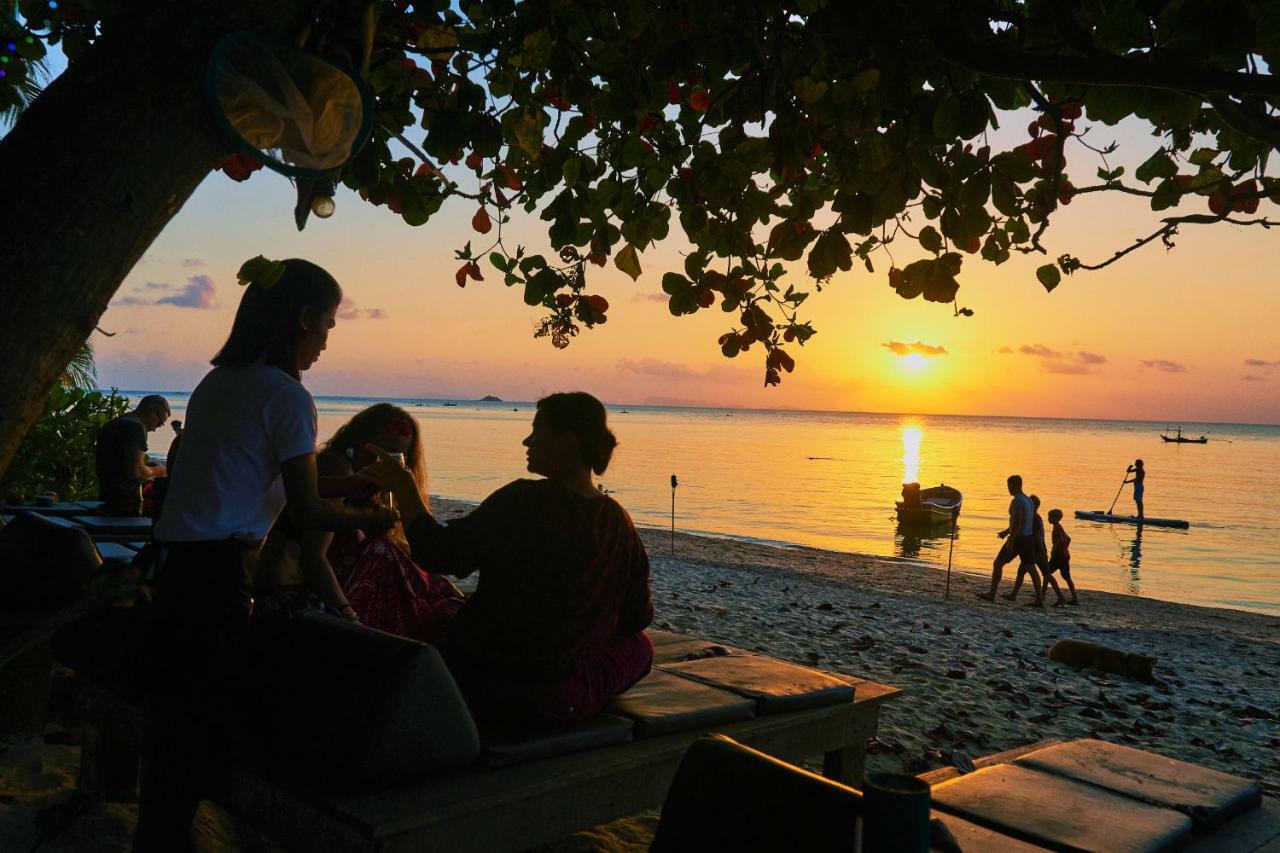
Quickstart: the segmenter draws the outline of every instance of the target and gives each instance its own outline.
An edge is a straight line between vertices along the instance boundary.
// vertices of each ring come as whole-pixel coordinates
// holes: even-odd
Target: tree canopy
[[[950,304],[958,316],[973,313],[956,300],[968,264],[1002,264],[1016,253],[1045,256],[1035,276],[1048,291],[1077,271],[1099,269],[1158,239],[1168,245],[1184,226],[1226,223],[1271,227],[1261,203],[1280,204],[1280,179],[1267,174],[1268,155],[1280,145],[1280,86],[1270,71],[1280,60],[1280,5],[1268,0],[902,0],[868,3],[829,0],[748,0],[718,4],[668,0],[495,0],[362,2],[319,2],[288,36],[311,51],[358,69],[377,103],[373,137],[340,174],[342,183],[416,227],[426,224],[450,196],[472,200],[474,239],[458,251],[457,285],[498,279],[547,312],[537,333],[561,348],[581,329],[607,321],[609,304],[588,285],[593,266],[611,264],[636,280],[644,252],[678,227],[692,248],[681,269],[664,270],[660,280],[673,316],[720,308],[727,316],[719,344],[725,356],[762,350],[766,385],[794,369],[794,350],[816,332],[804,315],[808,294],[856,263],[878,274],[903,298]],[[60,44],[72,63],[103,34],[141,13],[120,0],[19,0],[20,17],[7,22],[0,107],[20,103],[45,44]],[[1150,234],[1104,258],[1049,257],[1042,240],[1057,208],[1091,192],[1147,198],[1153,214]],[[1116,152],[1089,130],[1134,116],[1150,124],[1153,139],[1132,174],[1108,160]],[[522,211],[547,222],[548,252],[503,240],[504,225]],[[988,138],[992,130],[1030,115],[1023,142],[1000,151]],[[242,180],[259,164],[239,154],[222,163],[228,175]],[[193,4],[191,14],[215,17],[236,2]]]

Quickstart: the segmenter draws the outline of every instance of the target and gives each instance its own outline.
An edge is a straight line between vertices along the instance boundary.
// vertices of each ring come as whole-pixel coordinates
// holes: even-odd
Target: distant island
[[[490,395],[487,395],[481,398],[480,402],[504,402],[498,397]]]

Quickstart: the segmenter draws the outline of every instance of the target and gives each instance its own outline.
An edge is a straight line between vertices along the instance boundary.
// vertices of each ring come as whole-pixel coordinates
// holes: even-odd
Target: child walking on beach
[[[1061,524],[1063,514],[1061,510],[1056,508],[1049,511],[1047,515],[1049,521],[1052,526],[1052,552],[1050,556],[1046,577],[1052,579],[1053,573],[1059,573],[1067,584],[1071,592],[1070,605],[1079,605],[1077,593],[1070,571],[1070,556],[1069,549],[1071,538]],[[1059,592],[1059,603],[1062,599],[1061,592],[1055,580],[1053,588]]]

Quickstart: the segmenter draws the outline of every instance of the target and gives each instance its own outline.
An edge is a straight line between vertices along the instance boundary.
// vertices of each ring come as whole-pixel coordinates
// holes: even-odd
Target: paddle
[[[945,599],[949,601],[949,596],[950,582],[956,525],[959,511],[958,508],[952,508],[952,526],[949,549],[947,573],[945,595]]]
[[[1123,479],[1119,489],[1110,509],[1107,511],[1107,515],[1111,515],[1114,509],[1114,507],[1120,495],[1123,490],[1123,486],[1128,482],[1127,478],[1129,471],[1128,468],[1125,473],[1125,478]]]

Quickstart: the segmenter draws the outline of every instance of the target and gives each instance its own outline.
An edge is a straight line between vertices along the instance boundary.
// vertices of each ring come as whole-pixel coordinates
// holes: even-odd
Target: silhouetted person
[[[148,445],[147,434],[161,427],[169,417],[170,407],[165,398],[159,395],[147,395],[141,399],[135,409],[108,422],[99,431],[95,445],[95,461],[99,491],[103,514],[136,516],[143,515],[143,486],[151,479],[164,476],[167,470],[163,464],[150,462],[147,458]]]
[[[1052,587],[1056,594],[1057,598],[1054,606],[1062,606],[1066,601],[1057,582],[1053,577],[1053,571],[1049,554],[1046,544],[1046,533],[1043,520],[1039,513],[1041,502],[1037,495],[1029,495],[1034,509],[1033,528],[1033,538],[1036,556],[1035,564],[1042,574],[1044,582],[1043,594],[1047,595],[1048,588]],[[1018,571],[1012,592],[1001,596],[1009,600],[1016,600],[1019,590],[1027,573],[1021,566]]]
[[[1034,508],[1029,498],[1023,491],[1022,476],[1014,474],[1007,479],[1007,487],[1012,499],[1009,506],[1009,526],[996,535],[1006,541],[993,562],[992,584],[988,593],[979,593],[978,597],[990,601],[995,601],[1004,566],[1017,557],[1019,561],[1019,573],[1026,571],[1031,576],[1035,593],[1035,605],[1042,606],[1042,594],[1039,574],[1035,568],[1036,557],[1033,530]]]
[[[1145,486],[1144,488],[1145,473],[1143,459],[1136,459],[1133,465],[1128,467],[1126,473],[1133,475],[1131,479],[1126,479],[1124,483],[1133,483],[1133,498],[1137,508],[1137,517],[1140,519],[1144,518],[1144,509],[1143,505]]]

